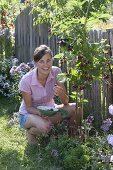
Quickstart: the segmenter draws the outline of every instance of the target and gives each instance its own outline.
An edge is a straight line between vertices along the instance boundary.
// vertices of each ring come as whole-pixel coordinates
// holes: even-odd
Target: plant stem
[[[91,1],[92,0],[89,0],[87,9],[86,14],[86,16],[84,26],[86,29],[87,20],[90,7]]]

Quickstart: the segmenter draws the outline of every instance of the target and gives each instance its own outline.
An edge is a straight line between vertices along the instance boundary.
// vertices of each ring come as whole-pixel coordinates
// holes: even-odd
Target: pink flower
[[[109,112],[112,116],[113,114],[113,105],[110,105],[108,109],[109,109]]]
[[[107,137],[108,144],[112,145],[113,147],[113,135],[111,134],[110,133]]]

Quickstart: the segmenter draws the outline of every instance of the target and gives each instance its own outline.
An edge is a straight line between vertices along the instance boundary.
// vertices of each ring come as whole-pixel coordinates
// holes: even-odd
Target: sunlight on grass
[[[10,121],[13,117],[13,113],[15,112],[15,108],[14,107],[15,103],[10,100],[6,99],[3,98],[0,103],[0,145],[0,170],[46,170],[46,168],[41,165],[39,165],[38,160],[39,162],[40,158],[39,146],[31,146],[27,144],[27,142],[25,132],[23,129],[21,129],[18,123],[16,124],[9,124]],[[39,157],[39,161],[38,159]]]
[[[14,107],[11,106],[15,104],[14,103],[12,104],[11,105],[12,101],[4,99],[0,101],[0,113],[1,111],[0,120],[0,170],[18,170],[22,169],[21,166],[22,166],[22,162],[24,155],[25,148],[27,143],[24,132],[18,127],[12,126],[13,127],[9,127],[8,123],[13,114],[12,110],[15,110]]]

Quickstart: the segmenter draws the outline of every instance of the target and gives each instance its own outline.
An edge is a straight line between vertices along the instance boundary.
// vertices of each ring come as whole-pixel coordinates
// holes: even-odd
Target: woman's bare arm
[[[41,114],[37,109],[32,106],[32,100],[31,95],[23,91],[21,91],[23,99],[26,105],[26,108],[29,113],[34,114],[41,116]]]

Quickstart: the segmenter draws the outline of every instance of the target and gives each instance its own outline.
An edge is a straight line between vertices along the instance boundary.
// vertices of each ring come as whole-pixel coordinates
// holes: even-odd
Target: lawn
[[[23,169],[24,165],[23,166],[23,161],[26,162],[22,159],[24,158],[24,153],[26,144],[26,140],[24,134],[20,129],[15,126],[13,126],[9,125],[9,122],[12,117],[14,110],[14,100],[13,102],[7,99],[1,98],[0,107],[0,133],[1,131],[0,136],[0,169],[3,170],[18,170]]]
[[[16,103],[10,99],[10,100],[6,98],[1,98],[0,107],[0,133],[0,170],[38,170],[55,169],[54,166],[50,168],[49,167],[49,161],[47,166],[47,162],[43,163],[41,162],[42,160],[41,155],[44,151],[44,141],[43,144],[43,148],[42,146],[38,145],[32,146],[28,145],[27,142],[25,135],[25,131],[19,127],[19,124],[17,123],[16,116],[15,116],[17,105],[15,109],[15,107]]]
[[[2,98],[1,97],[0,108],[0,133],[0,170],[44,170],[42,169],[46,170],[45,164],[44,167],[40,166],[38,161],[39,161],[40,152],[39,151],[40,146],[29,146],[26,139],[24,130],[20,128],[18,124],[15,119],[14,113],[16,112],[15,107],[13,107],[17,104],[13,101],[8,99]]]

